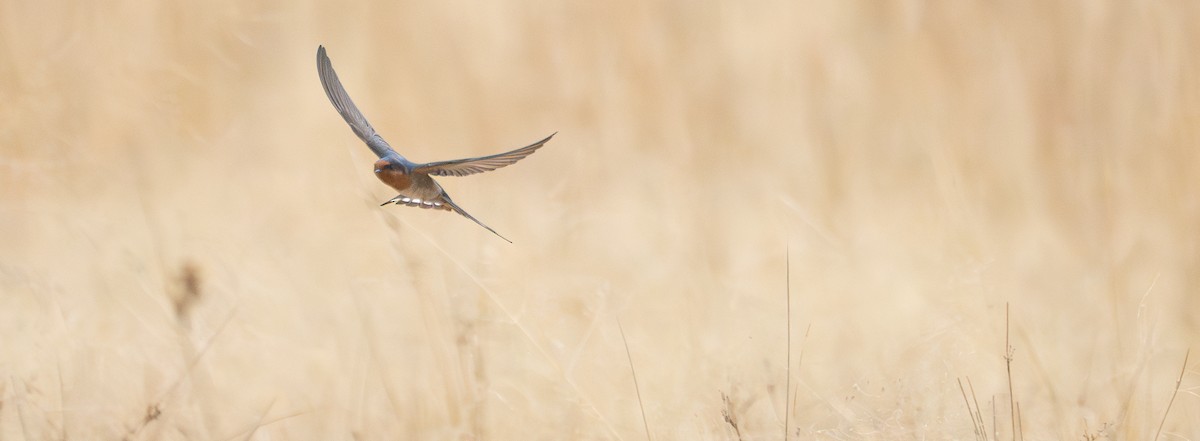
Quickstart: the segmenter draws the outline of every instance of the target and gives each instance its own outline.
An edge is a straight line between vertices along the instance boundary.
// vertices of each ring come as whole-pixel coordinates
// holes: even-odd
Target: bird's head
[[[394,161],[388,158],[384,158],[374,162],[374,172],[378,174],[386,172],[384,171],[405,174],[409,174],[410,171],[402,164],[396,161]]]

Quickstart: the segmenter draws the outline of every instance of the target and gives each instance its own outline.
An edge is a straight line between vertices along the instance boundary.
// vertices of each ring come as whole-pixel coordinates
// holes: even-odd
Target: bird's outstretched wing
[[[354,104],[339,80],[335,72],[323,46],[319,46],[317,53],[317,65],[319,77],[326,95],[338,112],[350,126],[356,135],[365,142],[370,149],[380,158],[387,156],[398,155],[383,138],[379,136],[375,130]]]
[[[434,162],[417,165],[414,169],[414,173],[424,173],[437,176],[464,176],[494,170],[514,163],[530,155],[540,148],[558,132],[555,133],[533,144],[511,151],[494,155],[472,158]]]

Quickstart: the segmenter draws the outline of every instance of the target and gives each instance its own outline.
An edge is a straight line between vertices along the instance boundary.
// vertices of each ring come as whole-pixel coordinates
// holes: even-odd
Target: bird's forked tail
[[[449,197],[447,194],[443,193],[441,198],[453,211],[469,219],[511,244],[512,241],[499,234],[495,230],[478,220],[455,204]]]

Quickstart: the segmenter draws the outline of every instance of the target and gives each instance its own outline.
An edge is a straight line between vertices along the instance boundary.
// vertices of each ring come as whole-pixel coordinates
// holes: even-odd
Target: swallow
[[[317,53],[317,65],[319,77],[327,97],[352,130],[380,159],[374,163],[374,173],[379,180],[400,193],[379,206],[391,204],[455,212],[476,223],[506,241],[512,242],[465,211],[453,201],[433,176],[465,176],[497,169],[510,165],[534,153],[553,137],[556,133],[527,146],[507,152],[488,156],[426,163],[413,163],[398,153],[380,136],[355,105],[342,85],[323,46],[319,46]]]

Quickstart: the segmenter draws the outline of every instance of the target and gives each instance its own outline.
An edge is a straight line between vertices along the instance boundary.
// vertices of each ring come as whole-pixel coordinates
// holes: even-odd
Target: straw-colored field
[[[967,401],[991,440],[1025,439],[1153,439],[1200,439],[1200,369],[1193,360],[1168,413],[1186,353],[1200,338],[1200,5],[1188,1],[844,2],[379,2],[360,4],[285,2],[9,1],[0,6],[0,440],[396,440],[780,440],[977,439]],[[377,205],[396,194],[372,176],[373,156],[334,111],[318,83],[314,52],[323,43],[351,96],[386,140],[415,162],[499,153],[559,132],[546,147],[518,164],[480,176],[439,179],[457,203],[516,243],[511,245],[453,213]],[[1011,383],[1005,360],[1006,334],[1012,349]]]

